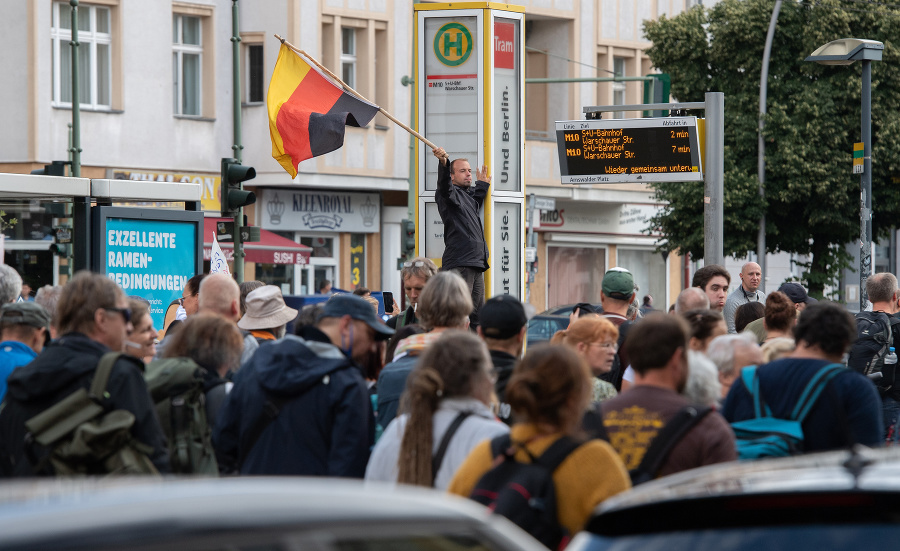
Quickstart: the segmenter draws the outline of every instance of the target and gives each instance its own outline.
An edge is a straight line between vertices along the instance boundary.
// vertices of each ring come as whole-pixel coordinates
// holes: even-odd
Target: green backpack
[[[210,425],[207,418],[204,379],[205,370],[189,358],[168,358],[151,362],[146,368],[145,377],[163,430],[167,437],[172,473],[218,476],[218,467],[212,442]]]
[[[136,419],[131,412],[122,409],[107,411],[100,402],[100,397],[109,397],[107,385],[110,374],[121,353],[111,352],[105,354],[98,363],[90,389],[80,388],[49,408],[26,421],[26,454],[36,474],[54,474],[58,476],[159,474],[149,457],[153,451],[152,447],[135,440],[130,431]],[[36,443],[48,452],[43,458],[38,459],[34,449]]]

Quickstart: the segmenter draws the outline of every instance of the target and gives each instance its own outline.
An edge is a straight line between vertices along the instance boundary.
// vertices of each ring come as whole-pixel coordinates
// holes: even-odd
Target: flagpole
[[[366,98],[345,83],[333,73],[304,51],[297,48],[275,33],[276,38],[296,53],[303,56],[336,81],[341,84],[343,88],[365,102],[375,105],[376,104]],[[392,121],[423,142],[432,149],[436,149],[438,147],[420,134],[408,126],[397,119],[385,110],[379,106],[379,111]]]

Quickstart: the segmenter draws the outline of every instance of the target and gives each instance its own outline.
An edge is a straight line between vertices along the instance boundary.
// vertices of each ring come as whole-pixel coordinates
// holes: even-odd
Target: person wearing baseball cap
[[[7,379],[14,369],[30,363],[43,349],[44,345],[49,341],[50,329],[50,316],[43,307],[33,302],[15,302],[6,304],[0,310],[0,402],[5,395],[7,387]]]
[[[798,312],[802,312],[808,305],[818,302],[815,298],[810,297],[805,289],[799,283],[791,282],[787,282],[782,284],[778,290],[788,296],[794,304]]]
[[[372,306],[360,297],[349,294],[333,295],[325,305],[316,325],[300,327],[298,335],[290,335],[261,345],[242,368],[227,401],[219,413],[213,436],[221,472],[256,475],[294,475],[362,478],[374,443],[374,415],[366,381],[361,367],[377,349],[375,342],[389,337],[394,332],[378,319]],[[272,313],[264,316],[267,324],[295,314],[276,307]],[[253,295],[266,288],[261,288],[248,295],[248,315]]]
[[[515,364],[522,352],[526,336],[528,319],[523,304],[513,296],[506,294],[488,299],[479,311],[480,325],[477,329],[478,335],[484,340],[489,350],[496,378],[495,391],[500,402],[498,417],[507,424],[512,425],[511,408],[505,401],[505,390]]]
[[[819,302],[814,298],[809,296],[804,287],[798,283],[794,282],[786,282],[779,287],[778,292],[784,293],[793,302],[797,317],[809,305]],[[768,337],[768,333],[764,325],[764,318],[760,318],[747,324],[744,331],[753,333],[761,345]]]
[[[625,370],[629,364],[623,345],[629,329],[633,322],[629,321],[627,316],[629,306],[634,299],[635,291],[633,276],[626,268],[614,267],[607,271],[602,281],[601,296],[602,316],[611,322],[619,329],[618,350],[613,365],[610,371],[601,375],[601,379],[611,383],[615,386],[617,391],[621,391],[622,379]]]

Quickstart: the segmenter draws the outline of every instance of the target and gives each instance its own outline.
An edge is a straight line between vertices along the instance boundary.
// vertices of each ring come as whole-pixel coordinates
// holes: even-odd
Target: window
[[[261,103],[265,101],[264,77],[264,55],[263,44],[248,44],[246,48],[247,55],[246,64],[246,73],[247,83],[245,99],[247,103]]]
[[[613,105],[626,105],[626,82],[612,82],[613,94]],[[616,57],[614,59],[614,68],[615,76],[620,77],[626,76],[626,58]],[[613,116],[616,118],[624,118],[625,114],[624,112],[615,112]]]
[[[111,108],[111,27],[110,8],[86,5],[81,5],[78,11],[78,68],[79,102],[82,107],[102,110]],[[68,3],[53,3],[51,27],[53,77],[52,82],[52,96],[54,105],[71,107],[72,102],[72,70],[70,42],[72,38],[71,26],[72,8]]]
[[[174,113],[178,115],[201,116],[201,103],[202,37],[201,18],[178,14],[173,14],[173,93]]]
[[[351,88],[356,88],[356,72],[357,60],[356,37],[356,29],[352,28],[342,27],[341,70],[342,80]]]

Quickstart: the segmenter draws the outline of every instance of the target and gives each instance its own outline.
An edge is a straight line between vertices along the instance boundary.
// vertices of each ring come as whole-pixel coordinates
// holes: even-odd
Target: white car
[[[428,489],[379,487],[348,480],[250,477],[225,479],[49,479],[8,482],[0,485],[0,549],[126,549],[133,551],[196,549],[272,551],[279,550],[440,550],[547,551],[537,541],[505,519],[491,514],[473,502]]]

